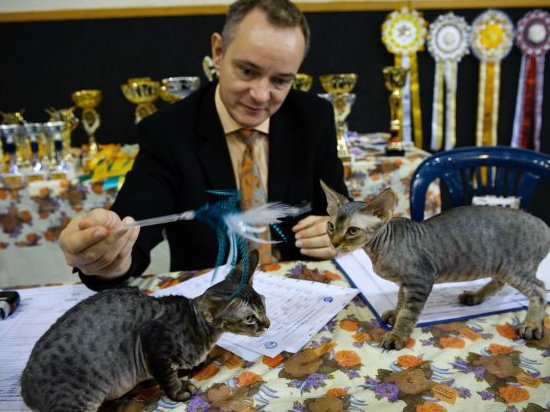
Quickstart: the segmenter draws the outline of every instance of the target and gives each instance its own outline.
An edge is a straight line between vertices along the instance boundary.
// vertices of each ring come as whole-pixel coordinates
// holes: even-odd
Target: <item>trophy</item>
[[[64,121],[55,121],[53,122],[46,122],[43,126],[48,136],[53,143],[54,151],[54,155],[50,164],[49,171],[49,177],[52,179],[67,179],[67,165],[63,156],[63,139],[62,137],[65,126]],[[83,122],[85,122],[84,117],[84,111],[83,114]],[[96,122],[99,123],[99,118]]]
[[[313,77],[311,75],[303,73],[297,73],[295,76],[292,87],[295,89],[307,92],[311,89],[313,81]]]
[[[97,153],[98,149],[95,137],[95,133],[100,125],[100,115],[94,108],[98,106],[102,99],[102,94],[101,90],[93,89],[87,90],[80,90],[72,93],[72,99],[76,106],[82,109],[81,119],[82,125],[88,136],[88,147],[89,145],[88,153],[93,156]],[[59,121],[59,123],[64,124],[64,122]],[[58,123],[58,122],[47,122],[50,123]]]
[[[50,115],[49,122],[58,121],[63,121],[65,124],[65,128],[62,135],[63,141],[63,155],[66,161],[72,160],[72,156],[71,151],[72,141],[71,137],[72,133],[78,126],[80,122],[74,113],[76,106],[72,106],[68,108],[56,109],[53,107],[44,110]]]
[[[390,115],[390,137],[386,149],[386,155],[391,156],[403,156],[404,154],[402,135],[401,122],[402,88],[405,86],[408,70],[409,69],[396,66],[388,66],[383,69],[384,80],[386,88],[391,92],[389,97]]]
[[[200,78],[195,76],[183,76],[179,77],[169,77],[161,80],[160,96],[165,102],[173,103],[183,99],[200,87]]]
[[[21,126],[29,140],[31,156],[30,157],[30,165],[29,170],[24,173],[29,181],[39,180],[43,180],[45,177],[45,171],[44,166],[41,161],[39,155],[39,137],[42,131],[42,127],[43,127],[41,123],[26,123]]]
[[[342,74],[328,74],[320,76],[321,85],[327,93],[319,95],[332,103],[335,117],[337,138],[337,147],[338,155],[344,163],[352,161],[352,157],[349,153],[346,140],[348,132],[348,128],[346,120],[351,111],[351,108],[355,101],[356,95],[351,92],[355,86],[357,81],[357,74],[353,73],[346,73]]]
[[[144,118],[157,110],[153,102],[159,97],[160,89],[160,83],[148,77],[144,77],[140,78],[132,78],[128,79],[127,83],[121,85],[121,89],[126,99],[137,105],[135,111],[135,124],[139,123]]]
[[[19,169],[19,165],[17,161],[16,146],[15,142],[19,131],[19,125],[15,124],[0,124],[0,132],[5,141],[5,149],[9,157],[8,166],[3,175],[4,182],[9,186],[20,186],[23,181],[22,176]]]
[[[219,74],[217,70],[211,57],[207,55],[203,57],[202,64],[202,68],[205,75],[210,82],[219,78]]]

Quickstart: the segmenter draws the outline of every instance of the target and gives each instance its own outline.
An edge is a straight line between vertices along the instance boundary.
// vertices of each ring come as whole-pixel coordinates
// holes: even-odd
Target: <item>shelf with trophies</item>
[[[338,155],[344,166],[345,181],[351,196],[356,200],[369,201],[378,195],[385,188],[390,187],[398,194],[398,203],[394,212],[396,216],[410,217],[409,202],[409,187],[411,178],[418,165],[431,154],[418,148],[411,143],[404,143],[402,139],[402,126],[401,115],[402,89],[405,84],[408,71],[400,67],[389,66],[383,69],[385,85],[390,93],[389,100],[390,123],[388,131],[364,134],[349,130],[346,120],[355,101],[355,95],[352,91],[357,81],[357,76],[353,73],[329,74],[320,76],[321,85],[326,92],[319,95],[332,103],[336,122]],[[439,213],[441,205],[440,190],[436,183],[428,189],[425,218]],[[309,93],[314,77],[306,73],[299,73],[295,76],[293,88]]]

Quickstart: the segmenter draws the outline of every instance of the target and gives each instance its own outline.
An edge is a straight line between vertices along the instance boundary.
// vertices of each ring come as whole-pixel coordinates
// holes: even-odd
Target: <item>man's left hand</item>
[[[324,259],[333,259],[336,255],[336,251],[331,244],[326,230],[327,222],[330,218],[327,216],[317,216],[311,215],[299,221],[292,229],[295,234],[296,243],[295,244],[302,254],[309,257]]]

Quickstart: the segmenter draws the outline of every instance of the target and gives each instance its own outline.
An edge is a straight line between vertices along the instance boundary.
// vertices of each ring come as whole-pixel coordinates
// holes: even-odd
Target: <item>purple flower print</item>
[[[211,408],[211,404],[206,401],[199,396],[195,395],[187,402],[187,407],[190,412],[203,412]]]
[[[392,383],[387,382],[377,385],[374,390],[375,394],[378,398],[387,398],[391,402],[395,402],[398,400],[398,396],[399,390],[396,385]]]

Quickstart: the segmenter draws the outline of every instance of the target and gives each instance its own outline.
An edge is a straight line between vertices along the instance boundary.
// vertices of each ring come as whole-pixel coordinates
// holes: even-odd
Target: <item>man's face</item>
[[[228,46],[223,48],[222,37],[217,33],[212,36],[212,52],[214,63],[219,71],[219,80],[220,96],[230,115],[238,123],[245,127],[256,127],[278,110],[289,92],[295,76],[303,59],[305,50],[305,39],[299,27],[285,28],[275,27],[268,22],[263,11],[253,9],[241,22],[236,30],[234,38]]]

